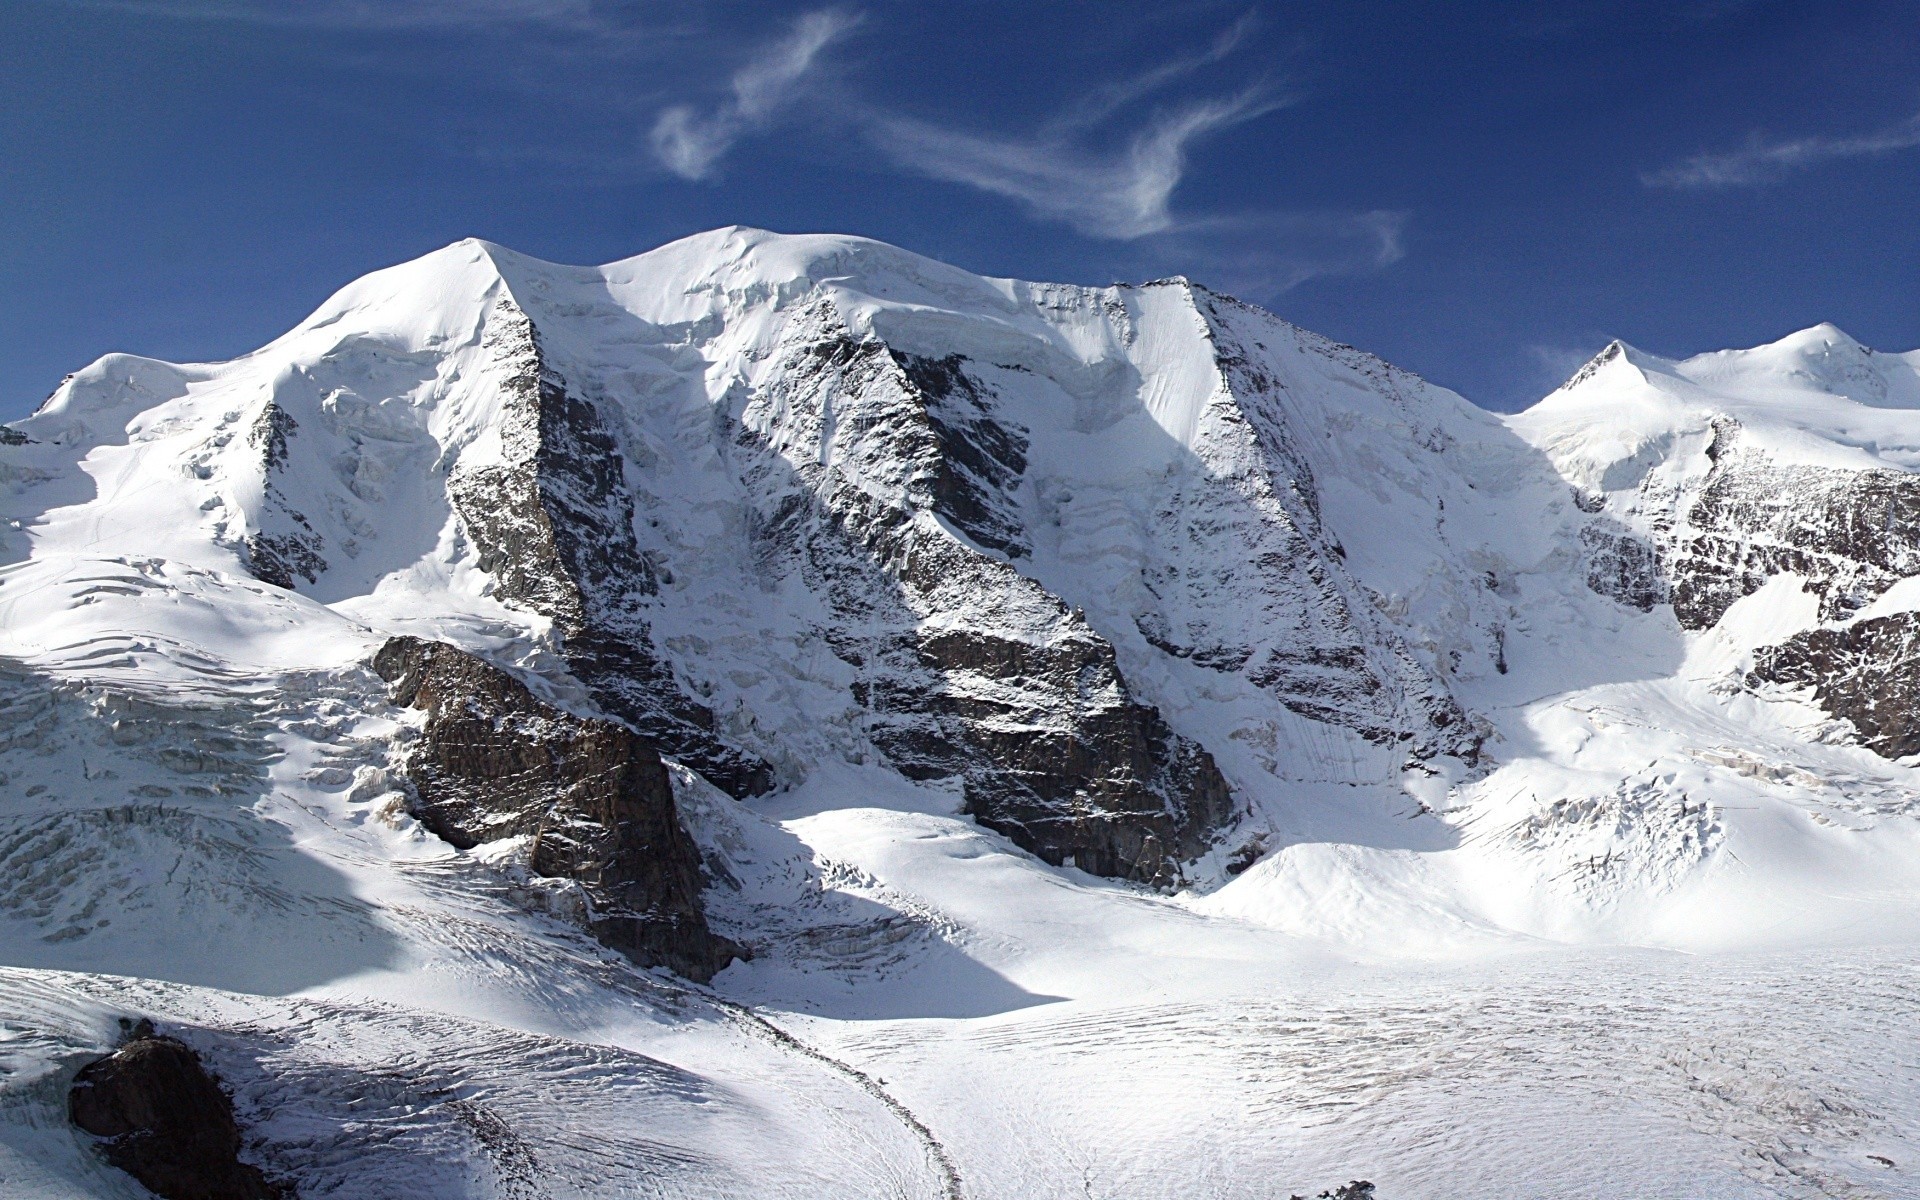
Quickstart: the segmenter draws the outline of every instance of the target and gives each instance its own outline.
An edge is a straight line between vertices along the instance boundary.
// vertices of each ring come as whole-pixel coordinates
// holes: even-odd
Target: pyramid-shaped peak
[[[1643,374],[1649,370],[1660,370],[1667,366],[1666,361],[1642,351],[1617,338],[1612,340],[1568,378],[1553,394],[1557,395],[1572,392],[1605,373],[1612,371],[1628,370]]]

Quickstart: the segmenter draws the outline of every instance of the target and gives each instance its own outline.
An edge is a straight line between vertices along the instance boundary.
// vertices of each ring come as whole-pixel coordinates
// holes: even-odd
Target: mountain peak
[[[1610,383],[1632,379],[1643,380],[1649,370],[1663,370],[1669,366],[1666,361],[1641,351],[1618,338],[1612,340],[1555,389],[1532,407],[1538,408],[1544,405],[1558,405],[1597,380]]]
[[[299,1193],[823,1195],[1066,1195],[1101,1179],[1126,1194],[1347,1195],[1275,1173],[1363,1154],[1388,1191],[1448,1177],[1470,1192],[1544,1178],[1562,1194],[1752,1193],[1755,1149],[1837,1194],[1899,1191],[1911,1089],[1882,1060],[1911,1024],[1910,945],[1847,960],[1833,943],[1913,929],[1920,880],[1920,413],[1895,408],[1905,357],[1858,351],[1835,329],[1676,364],[1616,341],[1529,413],[1499,418],[1380,360],[1184,282],[1103,288],[986,279],[868,240],[724,227],[606,266],[560,266],[471,238],[350,284],[283,338],[234,361],[185,367],[108,355],[0,446],[0,956],[8,1070],[0,1072],[0,1161],[40,1196],[100,1193],[101,1148],[65,1135],[75,1063],[142,1019],[175,1028],[220,1074],[252,1160]],[[1616,1141],[1654,1148],[1679,1184],[1512,1130],[1536,1076],[1547,1123],[1637,1096]],[[1788,1057],[1700,1061],[1732,1119],[1706,1122],[1667,1050],[1781,1032]],[[1271,1137],[1386,1077],[1411,1082],[1316,1146]],[[1673,949],[1820,944],[1801,970],[1745,954],[1728,976],[1703,952],[1672,975]],[[1554,1074],[1596,1027],[1620,1033],[1575,1104]],[[1513,1120],[1477,1142],[1447,1133],[1482,1092]],[[1380,1050],[1463,1028],[1423,1077]],[[1446,1070],[1518,1047],[1541,1071],[1514,1073]],[[1781,1092],[1854,1106],[1810,1129]],[[1494,1142],[1543,1146],[1524,1161],[1458,1161]],[[630,975],[595,946],[708,985]],[[1828,1072],[1836,1019],[1860,1054]]]
[[[1914,355],[1888,354],[1870,349],[1832,323],[1822,322],[1760,346],[1701,354],[1676,365],[1679,373],[1703,387],[1766,400],[1774,406],[1795,405],[1811,411],[1841,400],[1872,408],[1920,408],[1920,375]]]
[[[1828,350],[1853,351],[1871,353],[1872,351],[1832,322],[1824,321],[1788,335],[1762,348],[1776,348],[1806,351],[1818,348]]]

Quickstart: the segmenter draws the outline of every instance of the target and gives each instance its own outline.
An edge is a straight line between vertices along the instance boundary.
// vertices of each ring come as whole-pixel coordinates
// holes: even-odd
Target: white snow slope
[[[1692,540],[1734,427],[1741,461],[1836,487],[1863,471],[1920,472],[1920,354],[1875,354],[1825,325],[1761,348],[1669,362],[1617,345],[1532,410],[1510,418],[1183,280],[1100,289],[982,279],[877,243],[729,228],[596,269],[554,266],[471,240],[353,283],[285,337],[233,362],[182,366],[111,354],[73,376],[0,447],[0,1196],[141,1196],[65,1119],[67,1081],[144,1015],[199,1049],[233,1094],[252,1160],[313,1196],[1287,1197],[1370,1178],[1383,1198],[1920,1196],[1920,772],[1868,750],[1816,694],[1756,681],[1755,652],[1809,630],[1920,609],[1920,536],[1914,565],[1751,570],[1710,621],[1675,617],[1709,553]],[[393,633],[446,639],[520,671],[556,703],[591,711],[550,619],[502,598],[449,497],[448,480],[516,460],[497,330],[524,313],[551,368],[609,417],[640,546],[661,583],[647,616],[679,682],[776,775],[772,793],[738,802],[677,766],[677,802],[709,861],[712,920],[755,952],[703,987],[629,965],[541,906],[512,845],[454,850],[409,817],[395,747],[419,715],[391,707],[367,659]],[[993,590],[909,595],[919,628],[990,628],[1038,646],[1093,635],[1111,644],[1127,687],[1218,761],[1237,814],[1166,892],[1049,865],[962,814],[954,785],[905,779],[879,750],[820,594],[740,553],[778,462],[831,477],[995,567]],[[828,335],[934,361],[957,355],[1026,451],[992,510],[1024,548],[1000,551],[913,501],[915,477],[856,439],[870,399],[794,386],[796,348]],[[255,577],[261,537],[312,548],[312,574],[283,589]],[[276,464],[269,408],[293,422]],[[771,457],[741,465],[742,429]]]

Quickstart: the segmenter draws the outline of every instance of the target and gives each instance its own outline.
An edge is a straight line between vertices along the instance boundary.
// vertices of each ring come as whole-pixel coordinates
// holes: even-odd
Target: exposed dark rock
[[[598,940],[644,965],[662,965],[704,982],[740,952],[737,946],[709,930],[701,903],[700,852],[680,823],[667,770],[650,743],[616,721],[575,716],[543,702],[511,675],[449,645],[399,636],[385,643],[375,657],[374,668],[390,684],[393,701],[426,712],[426,728],[409,753],[405,770],[418,795],[414,813],[435,834],[461,849],[506,837],[530,837],[529,868],[538,875],[577,881],[585,892],[587,926]]]
[[[264,465],[271,471],[283,467],[288,460],[288,438],[297,431],[298,425],[288,413],[276,403],[269,400],[260,411],[248,433],[249,444],[262,455]]]
[[[1373,1200],[1376,1192],[1375,1185],[1365,1180],[1355,1180],[1336,1188],[1325,1190],[1318,1194],[1315,1200]],[[1307,1198],[1296,1194],[1290,1200],[1307,1200]]]
[[[1235,811],[1230,790],[1205,748],[1174,734],[1154,707],[1128,699],[1109,643],[1091,636],[1040,647],[977,633],[952,631],[925,638],[921,653],[949,679],[1021,680],[1025,688],[1048,692],[1024,703],[1009,700],[1002,688],[958,688],[929,697],[932,709],[961,719],[967,744],[982,754],[964,769],[968,812],[1054,864],[1070,863],[1092,873],[1167,886],[1179,881],[1180,862],[1204,852]],[[1033,702],[1064,700],[1071,706],[1071,720],[1063,725]]]
[[[1920,572],[1920,477],[1905,471],[1780,464],[1743,441],[1740,422],[1724,415],[1712,418],[1705,477],[1696,490],[1674,490],[1672,483],[1648,473],[1631,505],[1646,518],[1651,541],[1603,514],[1606,498],[1575,490],[1575,505],[1596,518],[1580,531],[1590,588],[1643,612],[1670,601],[1680,626],[1691,631],[1711,628],[1735,604],[1781,573],[1801,575],[1817,596],[1822,619],[1835,622],[1850,617],[1900,579]]]
[[[1017,513],[1006,501],[1026,469],[1027,440],[1023,432],[996,421],[989,406],[990,396],[964,372],[965,359],[957,354],[940,359],[891,352],[922,401],[937,453],[931,499],[934,508],[976,544],[996,550],[1016,559],[1031,552]]]
[[[238,1161],[241,1138],[230,1101],[190,1047],[173,1038],[154,1035],[151,1025],[143,1021],[135,1036],[110,1055],[85,1065],[79,1072],[69,1093],[69,1114],[74,1125],[104,1140],[99,1147],[105,1158],[164,1200],[274,1200],[292,1193],[269,1184],[258,1168]]]
[[[984,548],[1017,560],[1027,553],[1027,536],[1008,497],[1025,467],[1025,432],[995,416],[993,395],[957,356],[936,360],[896,353],[877,340],[853,338],[826,305],[797,325],[777,383],[751,402],[734,437],[749,492],[762,498],[753,528],[757,558],[770,577],[797,572],[833,613],[829,644],[858,674],[853,690],[871,743],[909,778],[959,780],[969,814],[1047,861],[1163,887],[1179,881],[1182,861],[1203,852],[1235,811],[1228,787],[1207,751],[1170,730],[1155,709],[1132,698],[1110,645],[1064,603]]]
[[[1920,752],[1920,613],[1907,612],[1857,622],[1842,628],[1822,628],[1803,632],[1782,645],[1758,650],[1749,683],[1765,682],[1811,687],[1822,708],[1833,717],[1851,721],[1862,744],[1887,758],[1898,759]]]
[[[33,440],[23,433],[8,426],[0,425],[0,445],[8,445],[15,446],[28,444]]]
[[[1581,542],[1585,551],[1587,584],[1596,593],[1645,612],[1672,599],[1672,592],[1656,548],[1616,521],[1599,519],[1581,528]]]
[[[1194,552],[1145,575],[1148,590],[1174,608],[1204,607],[1213,593],[1237,581],[1192,566],[1206,559],[1207,547],[1223,544],[1244,548],[1247,575],[1261,584],[1240,591],[1261,614],[1259,644],[1206,644],[1204,631],[1170,628],[1151,642],[1165,652],[1244,677],[1301,716],[1354,731],[1376,744],[1402,746],[1414,762],[1445,755],[1477,763],[1487,727],[1467,714],[1434,671],[1422,663],[1393,625],[1382,617],[1344,565],[1345,552],[1323,523],[1318,486],[1308,456],[1294,442],[1286,388],[1234,331],[1237,315],[1258,312],[1236,300],[1193,286],[1194,302],[1213,342],[1215,362],[1231,396],[1214,413],[1221,425],[1258,451],[1241,476],[1211,475],[1165,501],[1163,520],[1180,523]],[[1320,351],[1362,375],[1409,414],[1419,411],[1418,378],[1352,348],[1324,342]],[[1434,428],[1409,430],[1419,444],[1443,453],[1445,432]]]
[[[1714,465],[1699,495],[1685,513],[1685,531],[1673,547],[1668,568],[1676,616],[1687,629],[1709,628],[1738,600],[1758,590],[1772,576],[1792,571],[1808,578],[1821,597],[1821,616],[1830,620],[1848,617],[1900,578],[1920,572],[1920,476],[1891,469],[1849,470],[1808,466],[1781,466],[1739,445],[1737,422],[1717,420],[1708,454]]]
[[[1626,352],[1625,344],[1616,339],[1610,343],[1588,361],[1557,390],[1566,391],[1577,387],[1592,377],[1607,364],[1623,356]]]
[[[1265,834],[1257,834],[1252,838],[1235,849],[1229,857],[1225,869],[1228,875],[1235,876],[1242,874],[1259,861],[1267,851],[1267,840]]]
[[[249,569],[255,578],[274,586],[292,590],[297,588],[297,577],[302,577],[313,583],[326,568],[326,562],[311,551],[311,542],[298,535],[255,534],[248,535],[245,541],[246,557]]]
[[[774,782],[768,764],[717,735],[715,714],[689,694],[653,645],[647,607],[659,584],[634,539],[634,504],[623,477],[623,459],[594,402],[574,394],[544,360],[534,324],[516,305],[502,299],[490,320],[486,343],[507,371],[502,429],[506,463],[454,473],[448,493],[478,551],[478,564],[495,578],[498,598],[551,618],[563,639],[563,656],[597,701],[660,747],[736,797],[765,792]]]
[[[265,404],[248,433],[248,444],[260,453],[264,480],[264,502],[258,519],[278,528],[254,530],[244,538],[244,553],[248,568],[260,581],[291,590],[296,587],[296,575],[313,584],[329,567],[323,555],[324,541],[305,516],[287,503],[273,477],[284,467],[288,457],[288,440],[298,429],[297,423],[282,407],[270,400]]]

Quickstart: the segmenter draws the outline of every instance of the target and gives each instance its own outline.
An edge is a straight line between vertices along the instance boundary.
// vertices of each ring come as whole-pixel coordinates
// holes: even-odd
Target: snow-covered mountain
[[[1216,1190],[1327,1186],[1368,1143],[1297,1130],[1280,1150],[1252,1132],[1303,1080],[1240,1080],[1247,1128],[1201,1116],[1215,1085],[1182,1081],[1183,1053],[1048,1068],[1053,1087],[1132,1096],[1125,1117],[1065,1101],[1005,1128],[980,1105],[1035,1083],[985,1032],[1071,1046],[1075,1011],[1121,1038],[1162,1025],[1259,1052],[1263,1033],[1218,1022],[1288,979],[1372,996],[1407,963],[1542,952],[1569,989],[1595,944],[1699,950],[1911,940],[1920,881],[1920,723],[1920,354],[1879,354],[1822,325],[1761,348],[1668,362],[1616,342],[1531,411],[1503,419],[1379,360],[1182,279],[1098,289],[980,278],[872,241],[728,228],[597,269],[555,266],[472,240],[354,282],[272,345],[225,364],[105,356],[0,435],[0,690],[4,690],[0,1014],[25,1040],[0,1088],[0,1177],[47,1195],[123,1195],[56,1111],[74,1069],[112,1041],[112,1016],[168,1022],[221,1071],[261,1167],[313,1195],[373,1195],[412,1177],[452,1195],[736,1194],[943,1195],[1189,1194],[1184,1144],[1232,1150]],[[1418,1137],[1351,1166],[1421,1196],[1478,1167]],[[403,1045],[372,1156],[348,1099]],[[1745,1191],[1754,1163],[1675,1133],[1676,1146]],[[1881,1138],[1914,1136],[1920,1105],[1876,1092]],[[467,1064],[446,1047],[480,1038],[513,1047],[513,1069]],[[579,1090],[577,1123],[537,1116],[540,1088]],[[1831,1161],[1857,1129],[1764,1161]],[[1865,1010],[1863,1030],[1912,1015],[1912,990]],[[1364,1046],[1320,1045],[1364,1074]]]

